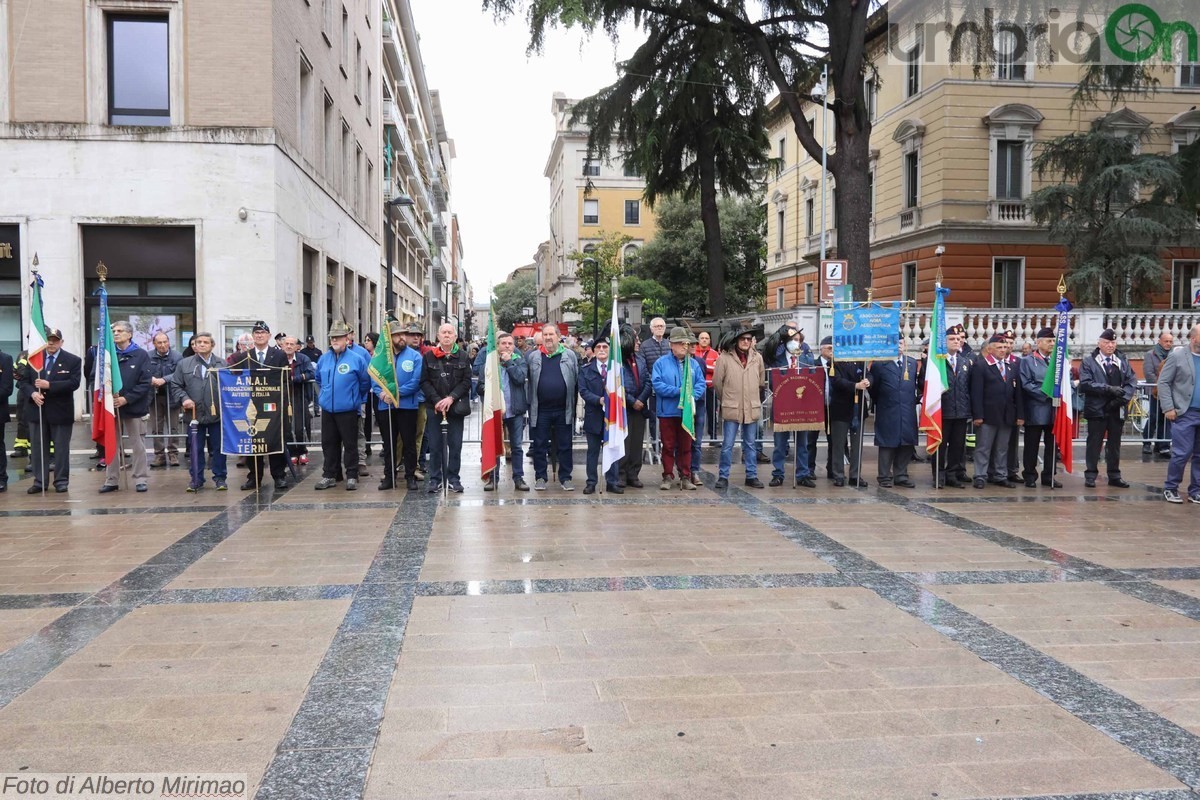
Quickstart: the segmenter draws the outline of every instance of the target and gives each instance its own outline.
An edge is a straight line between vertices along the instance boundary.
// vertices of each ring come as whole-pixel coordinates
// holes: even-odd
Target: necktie
[[[952,373],[956,370],[956,357],[951,354],[950,359],[950,367]]]
[[[265,363],[266,356],[265,351],[258,351],[258,359],[259,363]]]
[[[48,374],[52,371],[57,356],[51,355],[47,360],[45,364],[44,371]]]
[[[902,367],[902,359],[898,358],[896,361],[897,368]]]
[[[600,371],[602,378],[606,383],[607,377],[607,368],[606,364],[602,363],[600,365]]]
[[[797,368],[797,357],[793,355],[790,359],[790,366],[793,370]]]
[[[1001,361],[999,365],[1002,378],[1006,378],[1006,367],[1005,362]]]

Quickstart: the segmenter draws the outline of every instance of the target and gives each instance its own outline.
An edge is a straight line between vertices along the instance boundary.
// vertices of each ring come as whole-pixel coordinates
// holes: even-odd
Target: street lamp
[[[827,150],[826,143],[828,108],[828,64],[823,66],[820,85],[814,88],[814,94],[819,94],[822,100],[823,111],[822,116],[822,173],[820,185],[821,191],[821,230],[820,259],[822,263],[826,260],[826,240],[827,236],[826,223],[826,187],[828,175],[827,168]]]
[[[387,218],[386,232],[387,236],[387,271],[385,283],[386,300],[385,305],[385,315],[389,305],[394,313],[395,310],[394,282],[393,275],[394,245],[395,236],[392,226],[393,222],[392,209],[397,206],[414,206],[415,202],[412,197],[405,195],[400,195],[385,203]]]
[[[600,267],[598,261],[592,257],[588,257],[579,262],[583,265],[591,264],[594,272],[593,301],[593,342],[598,336],[598,298],[600,274]]]

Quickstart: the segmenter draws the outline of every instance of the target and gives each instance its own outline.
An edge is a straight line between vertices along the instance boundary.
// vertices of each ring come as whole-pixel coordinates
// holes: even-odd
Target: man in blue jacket
[[[1040,445],[1044,440],[1045,446],[1041,476],[1042,485],[1049,488],[1062,488],[1062,484],[1055,479],[1052,466],[1056,461],[1053,427],[1055,413],[1051,399],[1041,390],[1055,343],[1055,334],[1051,328],[1043,328],[1038,332],[1034,352],[1018,361],[1019,376],[1024,403],[1024,422],[1023,481],[1026,488],[1036,488],[1038,479],[1037,459]],[[1012,472],[1015,467],[1011,464],[1008,471]]]
[[[602,336],[593,343],[593,360],[579,370],[579,391],[584,403],[584,413],[583,428],[587,442],[585,495],[595,494],[597,488],[599,463],[607,419],[608,398],[607,387],[607,373],[610,347],[606,337]],[[619,461],[612,464],[605,473],[606,491],[616,494],[623,494],[624,490],[619,486],[618,478],[620,466]]]
[[[376,418],[383,444],[384,475],[377,489],[386,490],[394,488],[396,471],[395,447],[398,435],[402,441],[402,455],[405,471],[407,490],[417,490],[416,469],[417,463],[416,440],[417,410],[421,401],[420,385],[422,377],[423,357],[418,349],[408,347],[404,324],[394,320],[389,326],[390,336],[394,357],[397,391],[397,406],[391,406],[383,399],[381,389],[378,385],[372,385],[372,391],[378,399]]]
[[[128,437],[132,455],[131,475],[137,492],[146,492],[149,472],[145,439],[146,425],[144,418],[148,414],[151,401],[153,372],[148,354],[132,341],[133,329],[128,321],[121,320],[112,323],[112,331],[122,383],[121,393],[113,398],[120,421],[120,430]],[[120,459],[116,459],[107,465],[105,482],[99,491],[105,493],[117,491],[120,474]]]
[[[315,487],[318,491],[334,487],[344,466],[347,492],[357,490],[359,473],[358,442],[360,408],[368,396],[369,380],[366,361],[348,350],[350,329],[344,322],[333,322],[329,334],[330,346],[317,362],[316,378],[319,388],[318,402],[322,410],[322,450],[324,458],[322,478]]]
[[[498,333],[496,340],[500,369],[500,382],[505,402],[504,425],[510,448],[510,464],[514,486],[517,491],[529,491],[530,487],[523,477],[524,453],[523,447],[528,403],[526,387],[528,376],[528,364],[516,348],[514,337],[508,333]],[[494,480],[485,485],[485,491],[494,491],[496,484]],[[486,362],[486,347],[480,350]],[[484,387],[481,372],[480,388]]]
[[[696,342],[684,327],[674,327],[669,338],[671,354],[657,360],[651,372],[662,451],[663,479],[659,489],[669,491],[675,484],[675,468],[678,464],[682,489],[695,491],[696,487],[692,480],[693,467],[691,462],[693,438],[682,426],[682,396],[685,361],[691,358],[688,347]],[[690,362],[692,376],[692,396],[697,401],[702,399],[705,389],[704,373],[696,374],[695,359]]]

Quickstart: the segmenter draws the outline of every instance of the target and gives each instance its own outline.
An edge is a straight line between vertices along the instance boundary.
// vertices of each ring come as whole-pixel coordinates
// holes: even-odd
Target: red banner
[[[800,368],[799,370],[771,369],[769,377],[773,393],[772,412],[773,427],[775,431],[819,431],[825,428],[825,405],[824,392],[826,376],[823,368]]]

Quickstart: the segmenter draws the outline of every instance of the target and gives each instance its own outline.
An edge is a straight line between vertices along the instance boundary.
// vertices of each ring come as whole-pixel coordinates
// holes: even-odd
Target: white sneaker
[[[1169,489],[1165,489],[1163,493],[1164,500],[1169,503],[1178,504],[1182,504],[1183,500],[1177,491]],[[1200,499],[1192,498],[1194,502],[1200,502]]]
[[[538,478],[540,479],[536,479],[534,487],[535,491],[545,491],[547,487],[547,480]]]
[[[567,480],[560,483],[561,490],[569,492],[574,491],[574,487],[571,481]]]

